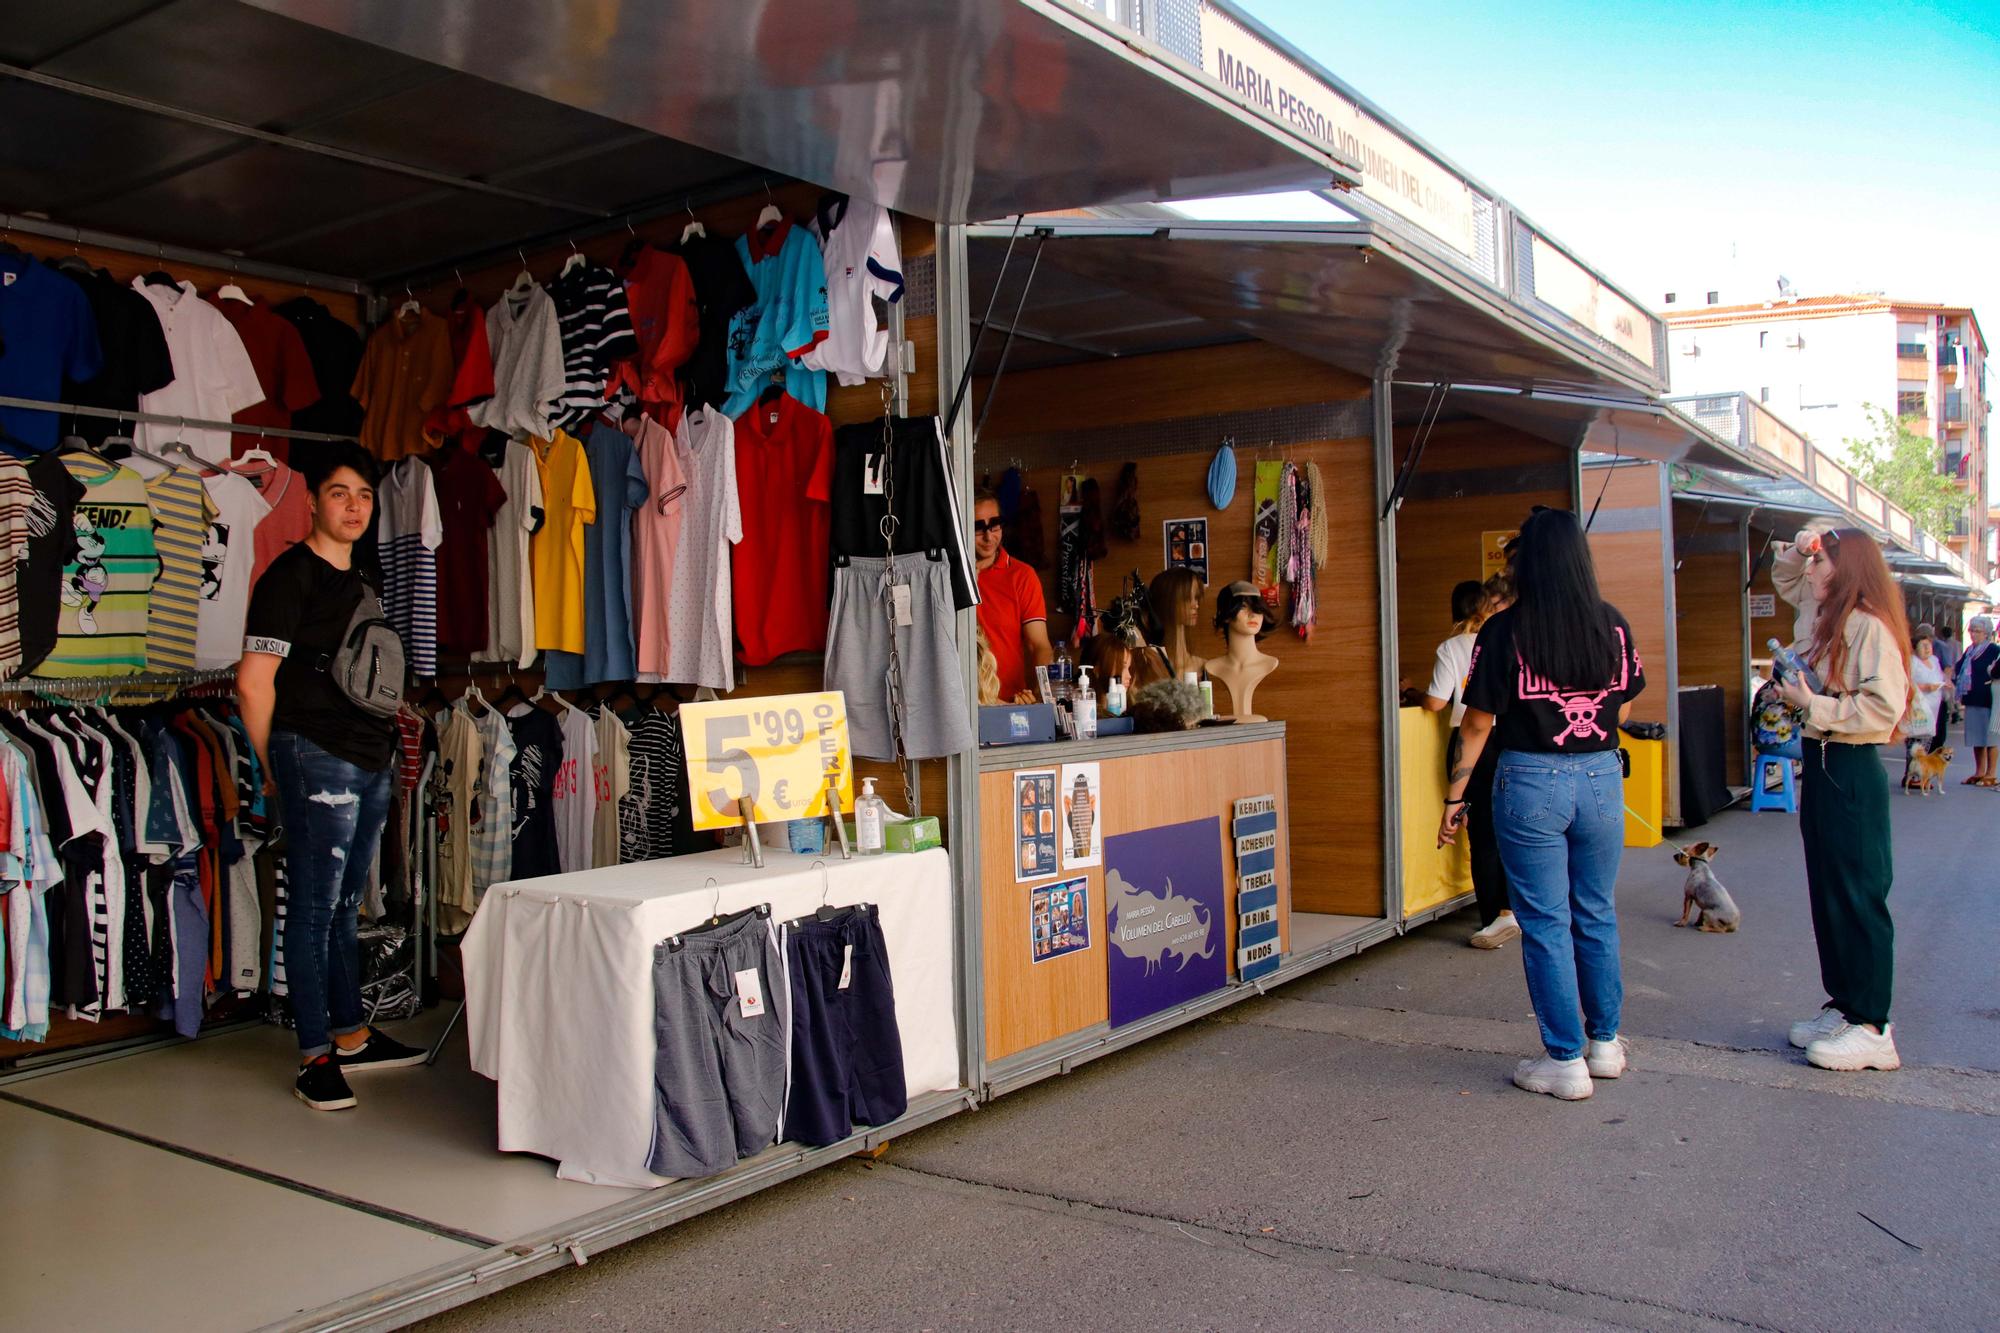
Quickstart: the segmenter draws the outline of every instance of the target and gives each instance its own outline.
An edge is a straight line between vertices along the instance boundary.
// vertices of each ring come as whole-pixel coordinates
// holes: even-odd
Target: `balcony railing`
[[[1943,420],[1948,424],[1957,425],[1963,424],[1967,421],[1965,402],[1962,395],[1956,392],[1948,392],[1944,398]]]
[[[1941,367],[1955,367],[1958,363],[1958,351],[1960,344],[1955,341],[1949,341],[1939,344],[1937,351],[1937,364]]]

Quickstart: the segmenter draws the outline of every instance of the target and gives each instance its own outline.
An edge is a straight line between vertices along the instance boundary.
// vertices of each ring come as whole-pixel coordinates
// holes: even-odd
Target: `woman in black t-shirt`
[[[1601,597],[1586,537],[1572,513],[1541,509],[1528,518],[1514,548],[1515,605],[1487,620],[1479,632],[1463,697],[1462,751],[1452,772],[1439,844],[1452,842],[1464,821],[1466,788],[1487,745],[1500,746],[1492,806],[1501,855],[1522,937],[1524,968],[1547,1054],[1519,1064],[1513,1076],[1517,1086],[1570,1101],[1590,1097],[1593,1078],[1617,1078],[1626,1067],[1625,1043],[1618,1033],[1623,994],[1614,895],[1623,842],[1623,785],[1617,731],[1644,684],[1643,667],[1628,622]]]
[[[427,1054],[370,1027],[363,1012],[357,932],[359,905],[374,865],[389,805],[390,768],[396,742],[393,722],[366,714],[337,688],[326,669],[366,591],[353,551],[373,517],[375,469],[371,458],[351,444],[330,449],[304,467],[313,518],[313,532],[274,560],[253,588],[236,679],[241,715],[279,805],[286,837],[288,909],[281,945],[301,1053],[294,1094],[316,1111],[354,1107],[347,1074],[420,1065]]]

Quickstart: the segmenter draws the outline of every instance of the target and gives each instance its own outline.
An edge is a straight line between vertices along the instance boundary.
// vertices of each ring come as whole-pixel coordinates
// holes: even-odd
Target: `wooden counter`
[[[1100,815],[1104,838],[1212,817],[1219,820],[1224,888],[1225,955],[1231,980],[1235,976],[1236,872],[1231,829],[1234,801],[1267,794],[1276,797],[1278,824],[1278,915],[1281,946],[1289,950],[1291,893],[1284,723],[1267,723],[1028,746],[989,747],[979,755],[986,1057],[993,1061],[1107,1025],[1109,1006],[1104,866],[1067,871],[1030,883],[1016,883],[1015,772],[1058,769],[1065,763],[1098,763],[1101,777]],[[1035,963],[1031,941],[1030,899],[1035,889],[1078,876],[1089,881],[1091,947]]]

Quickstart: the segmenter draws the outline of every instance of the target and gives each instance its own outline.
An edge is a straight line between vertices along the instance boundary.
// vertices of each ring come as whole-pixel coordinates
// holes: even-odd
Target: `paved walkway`
[[[1449,1329],[1992,1329],[2000,1316],[2000,796],[1955,785],[1940,799],[1895,798],[1898,1038],[1907,1064],[1898,1075],[1836,1075],[1812,1069],[1785,1046],[1785,1026],[1820,1002],[1794,819],[1729,812],[1694,835],[1722,845],[1716,869],[1744,909],[1744,930],[1728,937],[1675,929],[1682,875],[1666,848],[1628,854],[1619,894],[1634,1071],[1587,1102],[1567,1105],[1512,1090],[1506,1075],[1537,1043],[1517,953],[1465,949],[1466,913],[1179,1032],[895,1143],[882,1163],[850,1163],[432,1321],[436,1330],[728,1328]]]

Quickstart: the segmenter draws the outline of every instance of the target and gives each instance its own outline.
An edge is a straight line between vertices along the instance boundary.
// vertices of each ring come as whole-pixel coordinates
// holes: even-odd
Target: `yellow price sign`
[[[1518,535],[1518,530],[1486,531],[1481,533],[1482,553],[1481,581],[1489,580],[1495,575],[1505,572],[1508,562],[1506,545]]]
[[[690,703],[680,706],[695,830],[740,826],[739,799],[748,796],[759,823],[825,816],[825,789],[829,775],[837,779],[841,811],[853,808],[852,760],[843,695],[836,691]]]

